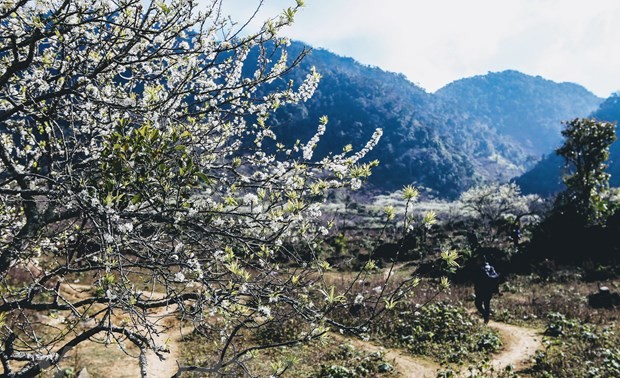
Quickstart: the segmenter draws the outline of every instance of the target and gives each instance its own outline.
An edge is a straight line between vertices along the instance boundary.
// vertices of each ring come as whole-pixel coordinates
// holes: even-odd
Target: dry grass
[[[541,281],[537,276],[511,276],[500,288],[502,294],[493,298],[492,305],[495,320],[516,324],[529,323],[536,326],[542,326],[546,321],[548,315],[555,312],[560,313],[571,319],[578,319],[583,322],[598,324],[608,324],[620,320],[620,312],[616,309],[595,309],[587,305],[587,295],[597,292],[598,288],[597,284],[584,282],[576,279],[560,282]],[[454,303],[463,303],[473,308],[473,287],[469,285],[459,285],[452,288],[446,295],[448,300]],[[618,290],[620,286],[620,278],[603,283],[614,290]]]

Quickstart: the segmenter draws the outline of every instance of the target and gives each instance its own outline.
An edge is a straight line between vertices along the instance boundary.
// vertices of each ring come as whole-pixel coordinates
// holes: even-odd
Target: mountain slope
[[[594,118],[611,122],[620,122],[620,94],[616,93],[608,98],[593,115]],[[617,140],[610,148],[610,154],[608,162],[608,171],[611,175],[610,182],[610,186],[620,187],[620,141]],[[618,134],[618,129],[616,129],[616,133]]]
[[[430,188],[438,195],[448,197],[455,196],[472,185],[482,181],[507,180],[524,172],[531,163],[531,147],[514,136],[504,114],[512,104],[499,106],[495,100],[495,94],[479,94],[480,103],[485,101],[490,103],[471,110],[469,100],[450,93],[449,86],[437,94],[431,94],[407,80],[403,75],[386,72],[378,68],[362,65],[350,58],[341,57],[322,49],[315,49],[302,62],[300,67],[290,73],[275,85],[287,85],[290,79],[300,83],[313,65],[323,77],[314,96],[306,102],[278,110],[270,120],[280,141],[290,144],[297,140],[307,141],[315,133],[319,118],[326,114],[329,119],[327,130],[313,154],[317,159],[332,151],[337,153],[350,142],[356,150],[362,148],[376,128],[382,128],[384,133],[379,145],[368,155],[367,160],[379,159],[381,163],[370,178],[370,187],[383,191],[394,190],[411,183]],[[548,82],[539,92],[538,96],[552,98],[540,106],[553,112],[557,108],[565,109],[561,116],[569,113],[578,115],[597,98],[585,90],[580,91],[570,86]],[[511,72],[507,76],[517,76],[520,82],[532,81],[534,88],[541,79]],[[578,93],[567,99],[558,94],[564,86]],[[293,43],[288,52],[292,57],[303,48],[302,43]],[[469,93],[466,80],[453,87]],[[551,122],[549,117],[532,118],[532,122]],[[505,91],[510,93],[511,80],[498,80],[506,85]],[[568,103],[574,99],[577,110],[569,111]],[[536,100],[522,99],[523,103],[530,104]],[[557,105],[553,98],[558,98],[562,105]],[[532,127],[532,132],[545,128]],[[536,114],[546,114],[543,109]]]
[[[565,187],[561,179],[564,160],[553,152],[539,162],[532,169],[516,179],[515,182],[520,185],[524,193],[534,193],[544,195],[551,195],[564,189]],[[614,94],[603,102],[597,110],[589,116],[602,121],[612,122],[616,122],[620,121],[620,94]],[[607,171],[611,174],[610,183],[611,186],[620,186],[620,142],[616,141],[611,145]]]
[[[556,147],[561,140],[561,122],[578,117],[585,117],[596,109],[602,100],[579,85],[570,83],[556,83],[538,76],[534,77],[515,71],[509,70],[455,81],[436,92],[438,97],[457,104],[464,114],[468,114],[489,124],[502,135],[508,136],[532,155],[539,156]]]
[[[350,143],[357,149],[361,149],[377,127],[383,128],[383,136],[378,146],[367,156],[367,160],[379,159],[381,163],[370,178],[371,185],[381,190],[395,190],[407,184],[415,183],[432,189],[441,196],[454,196],[483,177],[474,169],[474,156],[463,146],[476,145],[472,149],[481,150],[477,146],[480,142],[472,140],[459,146],[459,134],[446,133],[446,129],[452,121],[448,116],[436,111],[437,105],[435,98],[400,75],[383,71],[378,68],[360,65],[351,59],[340,57],[321,49],[315,49],[303,62],[301,68],[293,72],[292,77],[297,83],[312,65],[323,77],[314,96],[305,103],[283,109],[277,113],[271,121],[278,125],[277,133],[284,141],[307,140],[314,134],[320,115],[328,115],[329,121],[326,132],[315,150],[315,157],[319,158],[331,151],[337,152]],[[484,142],[489,143],[485,137]]]

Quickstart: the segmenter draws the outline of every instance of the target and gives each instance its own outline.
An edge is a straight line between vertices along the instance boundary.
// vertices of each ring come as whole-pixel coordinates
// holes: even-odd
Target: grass
[[[447,303],[440,302],[421,307],[409,304],[401,306],[394,313],[387,315],[387,319],[378,324],[379,339],[388,345],[403,348],[415,355],[429,356],[441,363],[456,364],[471,363],[484,358],[491,353],[496,352],[503,345],[496,330],[484,326],[470,315],[464,308],[451,305]]]
[[[499,320],[507,322],[533,322],[539,324],[545,320],[550,313],[560,313],[571,319],[577,319],[583,322],[598,324],[607,324],[618,320],[620,315],[617,310],[609,309],[599,309],[591,308],[587,303],[587,296],[598,291],[597,284],[587,283],[574,279],[564,282],[552,282],[540,281],[534,276],[527,277],[515,277],[502,286],[505,294],[495,299],[496,316]],[[612,288],[620,286],[620,280],[607,282]]]

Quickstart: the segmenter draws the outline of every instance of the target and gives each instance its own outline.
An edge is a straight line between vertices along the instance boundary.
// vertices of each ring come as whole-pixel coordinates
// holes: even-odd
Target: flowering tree
[[[538,195],[522,195],[519,187],[513,183],[509,184],[489,184],[472,188],[462,194],[459,199],[460,207],[480,222],[485,227],[489,237],[494,238],[496,234],[496,229],[502,221],[507,221],[517,228],[522,219],[527,216],[537,216],[544,210],[542,201]]]
[[[148,349],[163,357],[167,348],[156,340],[161,328],[149,314],[172,305],[178,316],[202,333],[217,336],[214,342],[221,353],[213,366],[193,367],[217,373],[244,361],[254,350],[274,346],[237,344],[237,336],[288,316],[307,322],[294,338],[276,345],[286,345],[320,336],[329,326],[356,332],[358,324],[340,324],[330,318],[331,311],[361,296],[353,289],[339,293],[318,278],[329,266],[319,260],[301,261],[295,247],[311,250],[325,229],[319,224],[321,198],[332,188],[359,187],[373,166],[359,161],[378,141],[380,129],[360,152],[348,149],[316,161],[311,154],[328,122],[321,118],[315,138],[288,147],[278,143],[267,116],[281,105],[308,100],[317,85],[320,74],[310,71],[304,83],[284,83],[279,79],[303,58],[286,56],[286,40],[276,37],[279,30],[291,22],[302,0],[266,22],[258,32],[248,33],[221,14],[221,0],[214,0],[201,12],[192,0],[151,1],[133,0],[13,0],[0,3],[0,296],[0,357],[6,377],[31,377],[60,362],[69,349],[87,340],[138,346],[142,376],[146,375]],[[44,314],[63,312],[66,321],[51,327]],[[385,290],[376,295],[362,300],[378,303]],[[258,59],[248,60],[256,51]]]

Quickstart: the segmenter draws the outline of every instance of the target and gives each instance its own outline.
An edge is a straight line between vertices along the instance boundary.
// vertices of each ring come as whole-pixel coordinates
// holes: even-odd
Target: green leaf
[[[135,205],[135,204],[139,203],[142,199],[142,195],[139,193],[135,195],[134,195],[131,200],[131,204]]]
[[[108,193],[104,201],[104,204],[107,206],[111,204],[113,200],[113,197],[111,192],[109,193]]]
[[[197,172],[196,175],[199,179],[205,183],[210,183],[211,181],[211,179],[205,174],[201,172]]]

